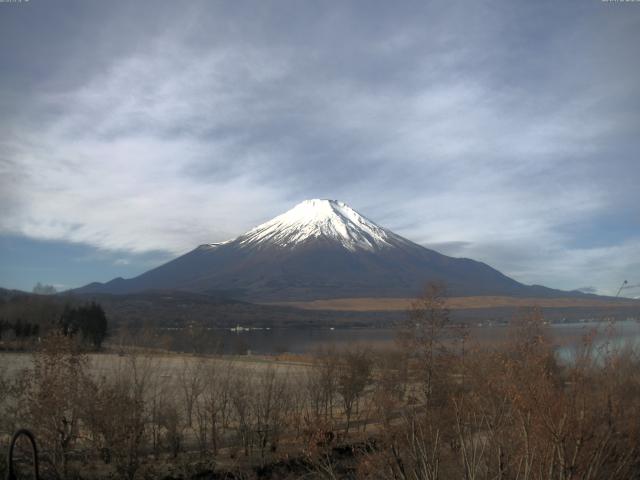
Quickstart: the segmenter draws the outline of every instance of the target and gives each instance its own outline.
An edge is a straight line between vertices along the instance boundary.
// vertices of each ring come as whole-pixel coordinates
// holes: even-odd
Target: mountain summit
[[[118,278],[104,284],[94,282],[76,291],[83,293],[131,293],[150,290],[179,290],[203,293],[225,293],[248,301],[304,300],[355,297],[398,297],[415,296],[427,281],[442,281],[453,295],[565,296],[567,293],[536,286],[525,286],[485,264],[469,259],[448,257],[410,241],[374,223],[344,203],[334,200],[314,199],[301,202],[290,210],[230,241],[201,245],[188,253],[132,279]]]
[[[394,246],[392,245],[405,242],[401,237],[377,225],[360,214],[344,203],[336,200],[314,199],[303,201],[290,210],[265,223],[258,226],[241,236],[236,240],[242,246],[277,246],[285,248],[294,248],[310,241],[316,241],[320,239],[337,242],[349,251],[365,250],[371,251]]]

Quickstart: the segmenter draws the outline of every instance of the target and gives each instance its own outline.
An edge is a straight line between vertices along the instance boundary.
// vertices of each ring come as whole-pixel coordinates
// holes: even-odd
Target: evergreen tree
[[[22,321],[19,317],[14,324],[13,328],[14,332],[16,338],[22,338],[24,333],[24,326]]]
[[[79,332],[84,342],[92,344],[96,349],[100,348],[107,334],[108,324],[105,313],[101,306],[95,302],[91,302],[90,304],[73,307],[66,306],[60,320],[60,326],[62,333],[66,336],[73,337]]]
[[[61,333],[66,336],[73,337],[77,333],[79,328],[78,321],[78,309],[70,307],[67,303],[64,308],[63,312],[61,315],[59,323],[60,325]]]
[[[104,311],[100,305],[92,301],[91,304],[84,307],[82,315],[82,322],[80,327],[83,338],[86,341],[90,341],[96,349],[100,348],[107,334],[107,320]]]

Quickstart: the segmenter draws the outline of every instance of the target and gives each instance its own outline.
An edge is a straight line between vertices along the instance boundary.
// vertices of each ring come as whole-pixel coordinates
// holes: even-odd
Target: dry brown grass
[[[447,299],[446,306],[450,309],[474,309],[508,307],[525,308],[529,307],[552,308],[583,307],[593,307],[608,308],[629,306],[638,308],[640,302],[628,299],[602,299],[558,298],[522,298],[502,296],[471,296],[469,297],[451,297]],[[354,311],[406,311],[414,299],[410,298],[342,298],[321,300],[271,303],[270,305],[276,305],[289,306],[309,310]]]

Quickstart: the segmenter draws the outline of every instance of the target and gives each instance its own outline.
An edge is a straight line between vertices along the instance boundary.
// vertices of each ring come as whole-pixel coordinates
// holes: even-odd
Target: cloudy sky
[[[405,237],[447,254],[483,260],[521,282],[615,294],[623,280],[640,284],[640,3],[593,0],[475,2],[148,1],[24,1],[0,4],[0,286],[30,290],[38,281],[66,288],[120,276],[129,278],[200,244],[229,239],[309,198],[336,198]],[[625,295],[640,296],[640,289],[627,289]]]

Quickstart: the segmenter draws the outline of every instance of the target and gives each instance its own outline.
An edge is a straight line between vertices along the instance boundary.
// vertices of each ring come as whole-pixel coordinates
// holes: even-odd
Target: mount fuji
[[[304,201],[288,211],[232,240],[203,245],[167,263],[131,279],[118,278],[105,283],[93,283],[74,291],[78,293],[123,294],[154,290],[177,290],[208,294],[224,294],[248,301],[284,301],[363,297],[407,297],[416,295],[428,280],[443,282],[451,295],[460,296],[496,295],[550,297],[567,296],[568,292],[521,284],[483,263],[469,259],[448,257],[410,241],[374,223],[344,203],[334,200],[314,199]]]

